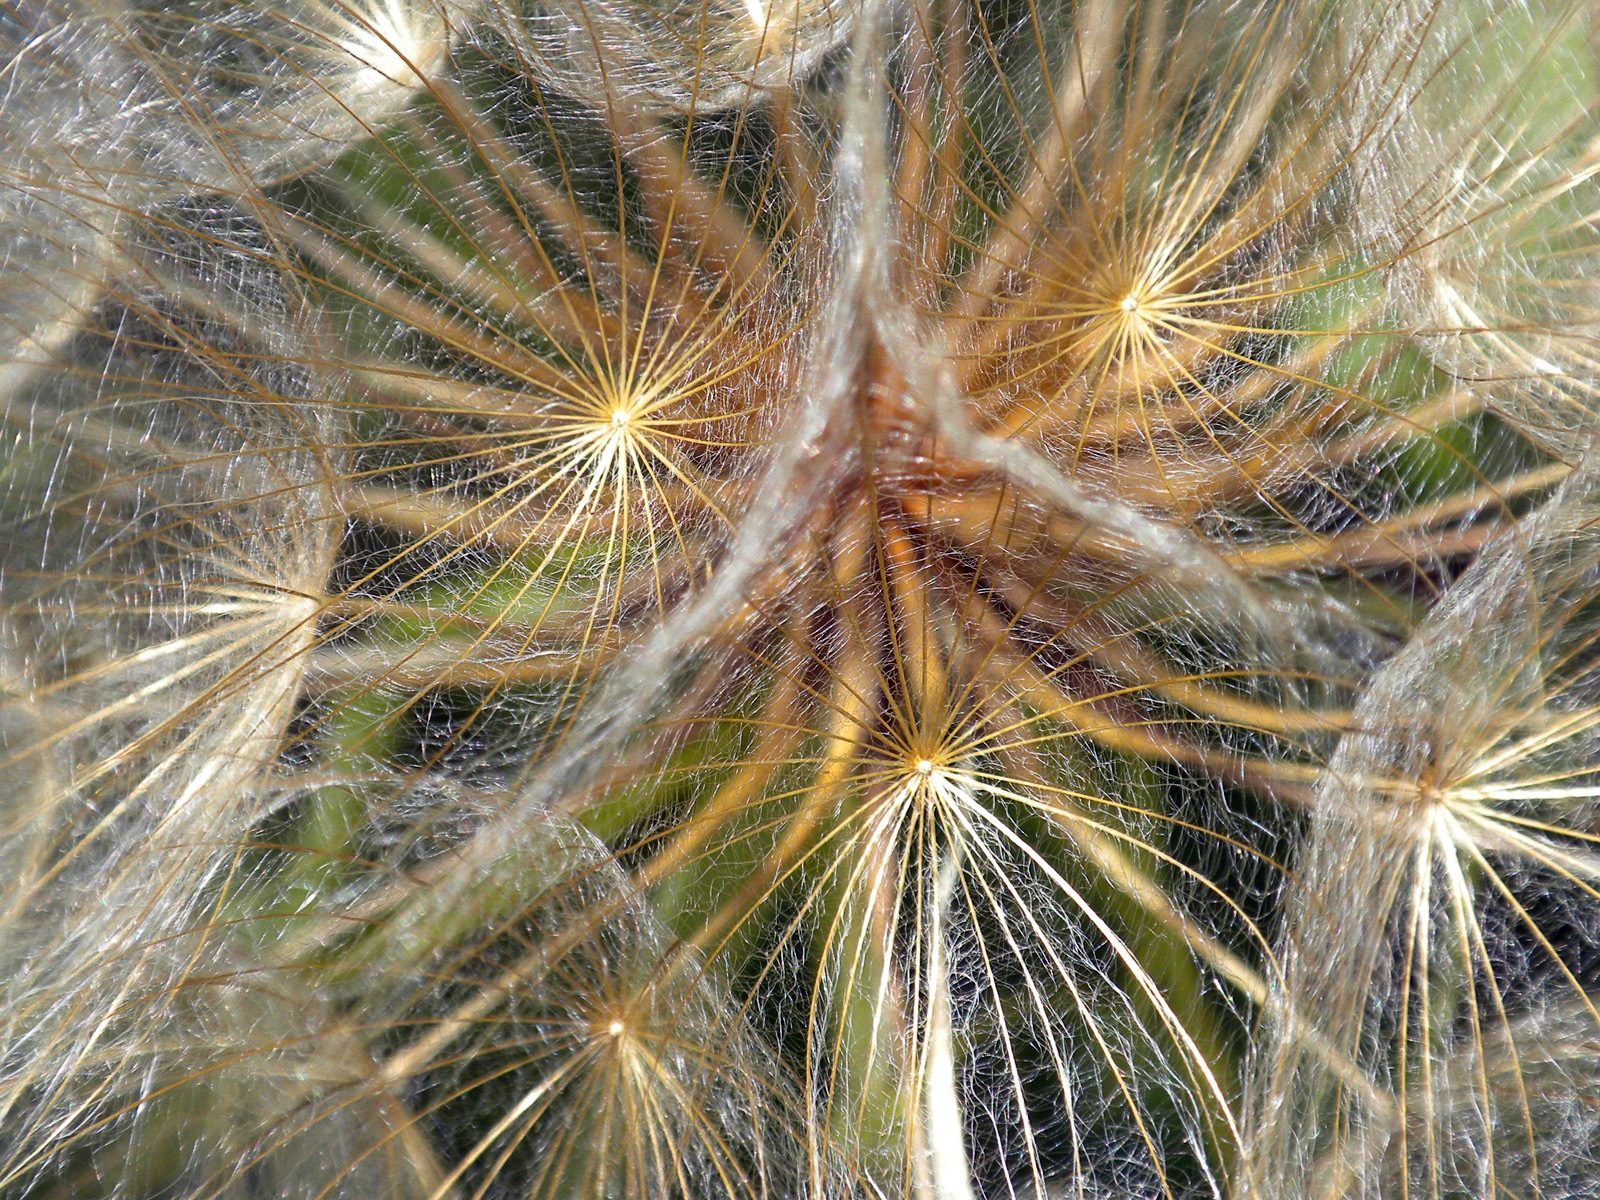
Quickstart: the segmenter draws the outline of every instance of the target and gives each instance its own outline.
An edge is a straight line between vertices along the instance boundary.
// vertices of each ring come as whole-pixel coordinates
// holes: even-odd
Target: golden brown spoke
[[[799,656],[790,654],[788,663],[781,667],[777,685],[755,721],[759,731],[748,755],[706,803],[698,808],[632,876],[636,887],[643,892],[694,860],[718,831],[762,801],[772,779],[775,766],[789,761],[806,729],[800,724],[803,689],[793,671],[799,667]]]
[[[479,985],[474,994],[449,1013],[432,1022],[428,1031],[382,1061],[379,1066],[379,1077],[387,1085],[405,1083],[433,1067],[453,1045],[480,1025],[511,998],[516,989],[536,987],[541,973],[551,970],[611,914],[604,908],[588,913],[503,971],[492,981]]]
[[[507,635],[503,642],[474,643],[462,638],[458,645],[441,637],[419,646],[365,644],[320,650],[307,661],[306,686],[313,696],[328,692],[343,694],[357,684],[364,690],[395,687],[409,690],[442,688],[459,689],[503,688],[563,681],[578,673],[598,672],[614,656],[616,647],[591,643],[578,653],[566,647],[560,630],[551,637],[557,648],[533,649],[513,631],[499,630]],[[542,622],[538,632],[550,636],[549,622]]]
[[[818,148],[806,130],[796,110],[796,97],[792,91],[785,91],[773,100],[769,113],[776,141],[778,170],[790,199],[790,218],[797,240],[804,241],[814,234],[817,225],[818,199],[815,181],[821,176],[821,160]]]
[[[1485,392],[1478,389],[1450,389],[1438,398],[1426,401],[1413,409],[1394,413],[1384,421],[1356,435],[1327,444],[1324,451],[1325,460],[1331,463],[1349,463],[1399,444],[1430,436],[1444,426],[1469,418],[1485,410],[1487,399]],[[1388,409],[1375,402],[1372,407],[1380,413]],[[1337,412],[1328,415],[1337,420]]]
[[[1598,0],[1419,0],[1413,12],[1381,0],[696,0],[237,0],[26,0],[46,18],[0,67],[1,222],[15,244],[0,264],[0,508],[0,765],[17,793],[0,823],[12,1077],[0,1082],[0,1194],[402,1194],[413,1200],[745,1200],[1238,1195],[1238,1200],[1561,1196],[1596,1172],[1600,870],[1600,462],[1586,459],[1600,404]]]
[[[1145,393],[1159,397],[1163,431],[1169,436],[1207,429],[1211,419],[1225,414],[1242,430],[1250,427],[1234,415],[1289,382],[1298,390],[1305,386],[1296,376],[1272,365],[1259,370],[1238,387],[1229,389],[1226,400],[1197,384],[1196,375],[1234,357],[1224,348],[1215,348],[1180,335],[1164,339],[1159,324],[1143,340],[1139,361],[1123,364],[1120,372],[1127,381],[1121,388],[1135,398]],[[1148,425],[1137,410],[1125,405],[1107,405],[1104,415],[1086,423],[1082,438],[1087,444],[1117,446],[1130,441],[1150,442]],[[1256,442],[1272,442],[1276,431],[1273,420],[1249,431]],[[1304,361],[1309,367],[1322,357],[1312,353]],[[1291,413],[1294,407],[1287,396],[1279,400]]]
[[[946,264],[955,235],[956,208],[963,188],[960,172],[963,148],[969,144],[967,123],[958,100],[965,86],[970,30],[957,0],[937,0],[941,52],[937,64],[930,63],[930,70],[937,70],[937,87],[930,78],[924,89],[930,106],[938,102],[940,130],[928,129],[932,154],[925,170],[929,176],[917,192],[907,192],[903,183],[899,194],[918,197],[905,219],[906,228],[919,228],[921,242],[917,266],[930,301],[935,296],[946,273]],[[902,171],[902,179],[910,179],[910,171]]]
[[[931,49],[936,39],[927,2],[912,5],[911,18],[914,29],[907,39],[906,60],[902,68],[912,97],[906,100],[897,87],[889,90],[888,101],[899,112],[902,124],[896,178],[892,189],[900,207],[898,220],[901,228],[931,230],[931,223],[914,219],[922,208],[933,156],[931,122],[940,89],[934,85],[934,64]],[[942,260],[913,247],[912,261],[921,258],[928,279],[935,278]]]
[[[428,193],[432,207],[451,221],[471,246],[487,248],[490,261],[506,260],[532,284],[560,294],[574,304],[574,311],[598,320],[604,317],[592,295],[584,295],[557,271],[541,239],[530,229],[503,213],[480,178],[469,176],[457,160],[457,153],[442,141],[432,125],[412,113],[403,122],[408,133],[422,147],[430,165],[444,176],[452,202],[447,205],[435,194]],[[457,223],[458,215],[466,217],[472,228]]]
[[[1053,427],[1066,426],[1076,417],[1091,378],[1098,390],[1115,371],[1115,388],[1127,393],[1118,348],[1123,341],[1118,323],[1096,308],[1082,314],[1042,314],[1033,302],[1017,302],[1015,314],[1003,313],[985,321],[975,345],[953,344],[963,389],[977,396],[993,391],[1008,397],[1006,426],[1011,432],[1051,417]]]
[[[774,367],[782,360],[785,341],[800,330],[809,311],[783,315],[784,325],[770,332],[752,333],[746,324],[766,318],[760,307],[731,305],[714,311],[705,310],[701,320],[663,334],[646,348],[642,340],[636,343],[626,375],[641,392],[655,391],[655,398],[644,405],[639,415],[652,417],[651,428],[673,424],[673,419],[656,415],[664,411],[678,410],[693,414],[675,419],[682,422],[735,421],[745,416],[774,410],[761,374],[763,367]],[[704,407],[722,385],[736,384],[741,388],[736,409],[722,413]]]
[[[447,496],[369,484],[343,492],[344,508],[349,515],[403,533],[430,539],[445,538],[454,543],[482,542],[510,555],[533,554],[551,537],[558,518],[552,511],[528,515],[525,500],[503,503],[504,497],[489,501],[476,497],[453,500]],[[651,491],[667,499],[676,513],[695,512],[703,495],[698,490],[658,481],[652,484]],[[626,497],[616,497],[618,503],[628,503]]]
[[[896,619],[891,626],[895,680],[880,682],[891,706],[899,706],[898,697],[906,697],[907,709],[895,715],[904,730],[925,736],[939,720],[938,707],[948,695],[948,665],[937,635],[938,618],[930,613],[925,578],[918,578],[915,549],[902,526],[889,522],[883,527],[881,572],[887,579],[887,600],[892,600]]]
[[[462,256],[425,228],[389,206],[372,200],[367,193],[348,187],[340,189],[340,199],[358,215],[366,228],[380,235],[402,254],[422,267],[431,280],[445,281],[479,306],[496,314],[499,320],[534,331],[553,342],[562,338],[582,344],[592,334],[614,338],[618,328],[615,318],[601,311],[590,298],[569,285],[555,285],[543,296],[519,287],[493,265],[481,266],[481,259]],[[392,270],[394,264],[383,258],[379,264]]]
[[[366,406],[379,413],[399,412],[415,425],[430,417],[434,421],[428,428],[447,432],[457,428],[447,418],[489,418],[497,428],[502,426],[514,429],[550,429],[563,419],[555,414],[584,398],[579,385],[565,376],[555,376],[564,386],[555,392],[516,389],[484,383],[473,383],[377,360],[358,360],[344,366],[367,397]],[[582,419],[566,416],[568,422]]]
[[[596,470],[607,451],[606,434],[593,428],[537,432],[464,430],[455,424],[412,409],[408,422],[417,432],[376,439],[363,447],[369,451],[404,454],[409,460],[382,462],[346,476],[344,492],[357,493],[369,480],[390,478],[407,472],[438,472],[450,467],[465,468],[462,474],[445,484],[418,489],[425,500],[433,500],[451,490],[458,494],[463,518],[501,506],[507,516],[541,503],[552,511],[573,500],[585,509],[600,499],[615,496],[615,482],[605,471],[586,479],[586,474]]]
[[[304,654],[310,643],[305,631],[314,625],[314,612],[309,604],[295,621],[292,614],[269,612],[225,622],[147,648],[140,653],[92,667],[81,673],[30,690],[32,699],[49,699],[56,691],[68,692],[100,677],[108,679],[171,658],[177,660],[174,669],[82,715],[0,762],[9,766],[19,758],[82,733],[99,724],[136,714],[142,705],[169,692],[177,692],[190,679],[203,678],[210,669],[238,654],[246,659],[177,715],[153,726],[119,746],[106,757],[83,767],[73,784],[81,787],[123,763],[132,761],[189,718],[247,685],[258,683],[272,668],[292,662]],[[278,634],[263,646],[258,640],[262,632]],[[287,653],[274,654],[285,645]]]
[[[568,376],[551,363],[497,332],[486,332],[463,312],[441,312],[421,298],[410,295],[329,239],[310,231],[296,228],[292,236],[297,247],[341,283],[334,285],[348,298],[433,338],[438,343],[477,360],[484,365],[553,394],[575,398]]]
[[[990,688],[1010,688],[1024,704],[1050,722],[1060,725],[1066,733],[1084,736],[1105,749],[1143,759],[1195,768],[1210,776],[1246,786],[1270,798],[1303,806],[1309,804],[1320,772],[1315,767],[1208,749],[1167,734],[1163,723],[1118,713],[1115,709],[1092,698],[1074,697],[1064,690],[1064,681],[1040,668],[1026,656],[999,649],[989,657],[982,674]],[[996,635],[997,620],[987,623],[986,636]]]
[[[1258,702],[1208,685],[1216,675],[1187,675],[1172,671],[1128,633],[1119,632],[1111,622],[1096,614],[1065,609],[1052,599],[1014,582],[1000,585],[1000,593],[1016,612],[1070,631],[1072,641],[1086,646],[1085,659],[1107,670],[1134,687],[1242,730],[1290,736],[1344,731],[1350,719],[1349,711],[1304,709],[1289,700]],[[1273,674],[1242,672],[1233,677],[1240,682],[1275,679]]]
[[[674,233],[680,228],[686,231],[695,250],[692,259],[683,263],[685,274],[703,273],[712,278],[726,278],[734,296],[763,290],[771,283],[767,247],[748,222],[729,205],[724,194],[725,184],[713,190],[697,179],[679,149],[673,150],[675,140],[660,124],[637,109],[627,97],[613,91],[604,102],[626,158],[638,178],[660,242],[662,258],[678,252]]]
[[[881,672],[869,656],[849,655],[835,670],[821,709],[826,718],[824,757],[800,799],[799,807],[785,820],[782,837],[732,897],[710,916],[689,942],[698,949],[714,951],[739,924],[748,919],[798,861],[846,790],[863,746],[870,735],[880,700]],[[835,583],[847,589],[855,585],[865,566],[868,538],[864,536],[868,513],[858,504],[853,515],[842,522],[840,558],[832,565]],[[871,624],[855,638],[874,629]]]
[[[1225,1124],[1229,1144],[1237,1144],[1239,1131],[1225,1091],[1214,1066],[1137,953],[1071,882],[1033,846],[994,814],[979,805],[963,810],[962,816],[970,828],[968,841],[990,864],[989,876],[1000,883],[1022,913],[1030,911],[1017,886],[978,831],[983,831],[1027,859],[1081,917],[1132,978],[1139,994],[1151,1003],[1159,1026],[1179,1044],[1180,1068],[1206,1097],[1208,1122],[1218,1118]],[[1152,1158],[1159,1156],[1141,1105],[1133,1094],[1114,1053],[1101,1034],[1094,1035],[1102,1062],[1116,1074],[1123,1101],[1139,1129],[1140,1137]],[[1093,1030],[1096,1020],[1071,983],[1072,972],[1060,961],[1043,929],[1029,917],[1035,940],[1061,981],[1071,988],[1078,1013]],[[1177,1200],[1172,1190],[1163,1186],[1167,1200]]]
[[[1303,409],[1290,403],[1260,429],[1263,437],[1270,440],[1268,449],[1202,458],[1182,476],[1182,491],[1196,511],[1207,505],[1240,499],[1258,491],[1261,479],[1298,471],[1311,472],[1349,463],[1408,441],[1429,437],[1439,428],[1481,410],[1481,402],[1469,393],[1455,390],[1408,413],[1396,413],[1356,435],[1330,443],[1321,438],[1353,417],[1388,413],[1387,403],[1338,388],[1320,403]],[[1292,370],[1291,383],[1311,389],[1303,381],[1304,371],[1297,365]],[[1136,461],[1122,468],[1136,482],[1139,468]],[[1282,385],[1281,372],[1261,372]],[[1131,484],[1149,491],[1155,484],[1135,482]]]
[[[1009,404],[1002,428],[1010,435],[1071,435],[1080,446],[1079,457],[1094,452],[1119,454],[1124,441],[1152,445],[1151,402],[1161,415],[1161,429],[1170,436],[1191,428],[1204,428],[1208,416],[1227,411],[1214,396],[1197,406],[1189,390],[1208,396],[1201,387],[1187,388],[1174,379],[1174,372],[1188,380],[1228,353],[1189,338],[1164,338],[1152,318],[1122,314],[1114,297],[1107,302],[1106,309],[1055,334],[1041,333],[1027,348],[1007,356],[998,341],[981,356],[964,360],[974,368],[1005,365],[1009,373],[991,380],[968,380],[974,389],[1010,391],[1026,386],[1021,396]],[[991,328],[989,336],[1010,335],[1004,328]],[[1021,320],[1036,327],[1041,321],[1031,316]]]
[[[1147,439],[1151,451],[1143,461],[1136,456],[1119,462],[1119,476],[1127,479],[1129,488],[1149,494],[1152,502],[1167,507],[1180,503],[1197,512],[1215,503],[1254,495],[1272,502],[1260,492],[1261,481],[1293,471],[1320,469],[1365,449],[1365,436],[1329,447],[1317,436],[1336,422],[1363,412],[1385,412],[1385,405],[1344,389],[1329,389],[1329,399],[1304,410],[1287,399],[1280,413],[1254,429],[1237,419],[1230,408],[1218,408],[1240,425],[1228,438],[1238,446],[1224,451],[1212,435],[1212,449],[1196,453],[1184,446],[1185,463],[1165,463],[1158,443]],[[1420,424],[1423,419],[1445,420],[1448,406],[1430,407],[1413,422],[1400,415],[1373,433],[1372,444],[1387,444],[1399,439],[1427,436],[1429,430]],[[1299,373],[1264,366],[1261,373],[1309,393],[1317,386]],[[1203,409],[1188,402],[1177,413],[1179,423],[1206,431]],[[1130,433],[1143,431],[1136,424]]]
[[[1125,14],[1113,0],[1088,0],[1077,13],[1079,24],[1069,61],[1063,65],[1060,77],[1052,82],[1049,124],[1041,146],[1026,138],[1030,172],[1015,190],[1008,185],[1009,206],[1003,214],[994,214],[987,241],[956,288],[950,315],[969,320],[983,315],[998,296],[1007,275],[1027,257],[1040,229],[1055,213],[1070,221],[1071,217],[1059,196],[1064,176],[1070,171],[1073,148],[1090,121],[1091,107],[1100,104],[1097,94],[1113,80]],[[1080,197],[1085,196],[1083,183],[1074,176],[1074,186]],[[959,345],[964,338],[957,335],[952,342]]]
[[[1221,362],[1240,359],[1226,347],[1192,338],[1164,323],[1163,315],[1158,312],[1142,320],[1129,339],[1135,351],[1117,363],[1117,391],[1134,399],[1149,396],[1157,398],[1162,432],[1169,437],[1192,431],[1210,435],[1212,422],[1219,416],[1228,418],[1227,427],[1242,431],[1250,428],[1239,415],[1245,399],[1230,388],[1226,396],[1204,385],[1201,377]],[[1150,423],[1143,411],[1114,401],[1103,406],[1104,416],[1087,422],[1079,440],[1086,444],[1117,444],[1132,440],[1152,445]],[[1245,364],[1268,375],[1276,374],[1271,366],[1247,360]],[[1267,437],[1265,429],[1251,431],[1257,440]]]
[[[1034,566],[1048,562],[1050,570],[1069,580],[1080,573],[1087,580],[1098,580],[1108,568],[1119,577],[1128,569],[1128,545],[1119,535],[1082,520],[1033,508],[1002,491],[999,483],[986,472],[961,491],[930,495],[926,507],[907,509],[925,535],[952,545],[967,553],[985,554],[991,546],[1005,547],[1005,566],[1024,576]]]
[[[1191,878],[1228,907],[1267,955],[1274,984],[1279,972],[1260,931],[1218,886],[1148,844],[1128,837],[1078,811],[1063,799],[1035,804],[1116,889],[1124,894],[1254,1005],[1262,1009],[1274,1001],[1271,982],[1174,903],[1149,872],[1141,869],[1123,846],[1128,845]],[[1298,1040],[1305,1049],[1322,1059],[1343,1084],[1357,1091],[1375,1114],[1392,1113],[1395,1100],[1372,1083],[1360,1066],[1326,1040],[1310,1021],[1295,1021]],[[996,752],[1019,783],[1048,794],[1060,792],[1047,782],[1047,775],[1033,748],[1000,743]]]
[[[853,686],[868,687],[867,700],[874,700],[875,679],[866,670],[839,677],[841,686],[829,693],[828,704],[844,706],[835,711],[829,725],[830,750],[816,772],[813,784],[794,794],[800,805],[781,825],[782,835],[730,898],[706,919],[687,944],[714,958],[735,930],[752,916],[811,852],[825,819],[847,791],[858,751],[867,738],[871,713],[862,702],[849,694]],[[839,861],[831,861],[827,869],[830,875],[841,869]],[[843,853],[843,847],[834,845],[835,853]]]
[[[1449,500],[1423,506],[1399,516],[1332,535],[1309,534],[1284,542],[1224,551],[1227,561],[1254,571],[1278,571],[1310,568],[1354,570],[1413,565],[1423,569],[1446,559],[1473,554],[1516,526],[1516,520],[1503,512],[1508,501],[1553,487],[1571,470],[1564,464],[1554,464],[1487,488],[1481,488]],[[1501,515],[1464,525],[1456,523],[1498,510]]]
[[[569,180],[565,192],[540,177],[463,92],[453,83],[441,78],[434,87],[443,107],[470,142],[478,159],[492,172],[500,189],[516,212],[530,240],[538,241],[531,222],[524,213],[524,204],[531,204],[565,242],[568,250],[583,261],[593,290],[598,278],[594,259],[598,259],[623,286],[642,296],[650,292],[655,271],[631,249],[617,232],[601,228],[577,203]]]
[[[1202,227],[1226,194],[1228,183],[1236,177],[1256,145],[1292,76],[1299,47],[1280,36],[1289,32],[1278,23],[1284,8],[1278,4],[1272,9],[1252,14],[1249,27],[1235,45],[1223,79],[1231,75],[1236,64],[1243,60],[1242,75],[1257,80],[1253,86],[1242,83],[1222,89],[1226,99],[1219,110],[1205,114],[1213,130],[1196,161],[1193,157],[1184,163],[1185,185],[1173,200],[1161,199],[1164,221],[1148,221],[1145,244],[1140,249],[1139,259],[1150,262],[1154,248],[1181,244],[1181,230]],[[1162,172],[1164,179],[1172,179],[1170,166]],[[1263,28],[1253,28],[1259,20]]]
[[[430,489],[419,498],[403,490],[365,483],[362,478],[389,477],[396,469],[388,466],[373,468],[349,480],[342,493],[350,510],[375,523],[391,523],[401,529],[420,526],[423,515],[438,519],[417,531],[420,540],[408,552],[471,521],[476,515],[485,514],[508,522],[537,504],[544,510],[527,528],[527,535],[516,547],[525,548],[538,541],[538,532],[560,524],[554,514],[570,507],[582,513],[593,506],[607,480],[584,479],[584,469],[593,465],[595,446],[590,438],[573,442],[541,439],[533,443],[538,452],[525,456],[511,452],[485,453],[487,447],[475,437],[461,440],[456,454],[434,454],[411,466],[435,468],[465,462],[477,468],[472,476],[451,485],[485,489],[456,499],[440,499],[441,489]]]

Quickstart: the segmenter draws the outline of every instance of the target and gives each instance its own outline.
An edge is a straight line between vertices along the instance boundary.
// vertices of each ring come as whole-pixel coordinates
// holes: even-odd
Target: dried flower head
[[[1590,632],[1597,589],[1592,507],[1596,18],[1588,0],[996,2],[650,4],[629,0],[122,4],[29,0],[0,11],[0,193],[4,547],[0,559],[0,841],[9,870],[0,922],[0,1187],[20,1195],[746,1198],[1586,1194],[1596,1054]]]

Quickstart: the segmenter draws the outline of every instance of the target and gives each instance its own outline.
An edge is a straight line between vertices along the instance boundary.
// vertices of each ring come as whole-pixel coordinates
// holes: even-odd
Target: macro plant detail
[[[1591,1138],[1582,1099],[1591,1083],[1567,1021],[1593,1004],[1585,984],[1590,930],[1582,915],[1594,888],[1593,823],[1584,806],[1594,789],[1588,744],[1594,729],[1592,645],[1585,577],[1594,570],[1583,545],[1592,534],[1592,481],[1583,467],[1525,527],[1525,537],[1478,558],[1448,601],[1431,612],[1412,643],[1380,670],[1364,703],[1375,710],[1345,742],[1330,769],[1326,804],[1304,860],[1309,889],[1328,897],[1350,888],[1366,897],[1360,953],[1342,957],[1337,980],[1317,961],[1324,932],[1312,924],[1289,969],[1299,1007],[1328,1014],[1326,1026],[1351,1056],[1370,1057],[1395,1110],[1380,1113],[1292,1050],[1269,1062],[1343,1112],[1332,1145],[1318,1148],[1356,1191],[1377,1193],[1398,1183],[1453,1193],[1532,1185],[1559,1192],[1576,1184]],[[1274,1127],[1272,1170],[1305,1170],[1299,1139]],[[1465,669],[1473,673],[1482,700],[1440,701]],[[1394,1134],[1380,1148],[1367,1132],[1379,1114],[1394,1124]],[[1392,1027],[1391,1036],[1373,1038],[1371,1022]]]
[[[1585,1],[780,0],[694,5],[486,0],[16,1],[0,7],[1,263],[0,779],[5,779],[0,1194],[35,1197],[1085,1197],[1582,1196],[1595,1190],[1596,1009],[1594,371],[1600,24]]]

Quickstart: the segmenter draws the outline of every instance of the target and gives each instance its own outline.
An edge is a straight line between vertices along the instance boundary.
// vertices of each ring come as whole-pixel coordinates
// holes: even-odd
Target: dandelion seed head
[[[1490,414],[1518,409],[1492,371],[1455,390],[1416,351],[1445,336],[1554,390],[1592,359],[1476,268],[1493,237],[1552,228],[1581,243],[1595,206],[1569,170],[1570,213],[1538,221],[1551,173],[1492,162],[1501,129],[1421,170],[1418,195],[1368,220],[1362,207],[1397,190],[1389,125],[1427,118],[1391,90],[1428,22],[1288,0],[873,7],[814,0],[543,0],[531,5],[421,0],[135,5],[141,47],[221,155],[175,180],[188,202],[147,211],[137,188],[88,243],[41,219],[0,278],[35,271],[45,287],[19,290],[5,509],[37,514],[38,550],[0,547],[0,755],[42,769],[0,845],[12,906],[47,953],[6,991],[27,1080],[2,1086],[1,1184],[62,1164],[121,1193],[529,1196],[1306,1195],[1311,1173],[1438,1153],[1391,1145],[1427,1132],[1465,1160],[1494,1144],[1522,1050],[1501,1036],[1491,1106],[1445,1051],[1486,1030],[1480,999],[1522,1024],[1562,972],[1515,972],[1594,924],[1593,578],[1576,588],[1579,635],[1548,656],[1550,589],[1498,607],[1446,662],[1438,627],[1484,563],[1530,530],[1569,463],[1508,442]],[[207,1076],[271,1081],[302,1044],[329,1064],[207,1148]],[[251,265],[177,273],[164,247],[189,224]],[[268,985],[281,1020],[240,1022],[212,966]],[[290,1187],[258,1167],[258,1148],[344,1173]],[[1338,1108],[1269,1072],[1289,1062],[1356,1097]],[[175,1005],[228,1033],[170,1053]],[[1458,1091],[1409,1109],[1419,1062]],[[1537,1194],[1524,1174],[1432,1192]],[[1256,1162],[1276,1113],[1289,1121],[1284,1164]],[[1402,1109],[1355,1152],[1323,1141]],[[129,976],[152,944],[179,963],[163,976]],[[1584,257],[1550,277],[1581,293]],[[1369,127],[1328,132],[1376,98]],[[1570,961],[1587,988],[1600,948]]]

